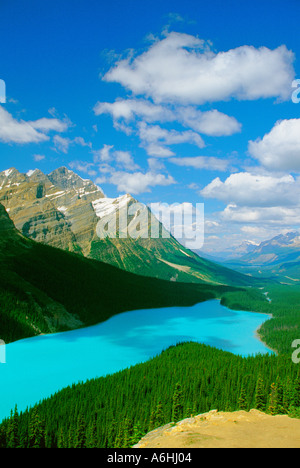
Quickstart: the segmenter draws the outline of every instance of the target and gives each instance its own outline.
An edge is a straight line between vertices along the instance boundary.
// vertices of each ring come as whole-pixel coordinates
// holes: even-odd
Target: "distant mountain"
[[[195,250],[195,253],[202,257],[217,263],[224,263],[228,260],[229,261],[233,259],[242,257],[244,255],[253,251],[258,245],[258,244],[252,241],[247,240],[238,246],[233,248],[229,248],[222,251],[223,252],[218,252],[214,255],[209,254],[200,250]]]
[[[117,313],[137,309],[176,306],[188,306],[206,300],[222,296],[222,293],[235,289],[229,287],[204,284],[175,283],[133,274],[99,261],[91,260],[78,255],[32,241],[21,234],[10,219],[4,207],[0,203],[0,259],[1,263],[0,278],[0,338],[7,342],[35,335],[73,329],[102,322]]]
[[[233,257],[240,257],[241,255],[245,255],[250,253],[254,251],[258,246],[258,244],[252,241],[246,240],[248,241],[245,241],[237,247],[235,249],[233,253],[232,254]]]
[[[300,234],[297,232],[291,232],[279,235],[269,240],[263,242],[254,248],[248,253],[240,257],[239,261],[251,264],[262,265],[266,265],[277,264],[288,261],[300,260]]]
[[[279,278],[283,282],[290,284],[297,284],[300,280],[300,234],[297,232],[289,232],[289,233],[279,235],[269,240],[264,241],[256,247],[250,252],[236,259],[232,259],[224,263],[229,267],[237,269],[242,272],[247,273],[251,273],[257,276],[258,274],[270,277]]]
[[[128,194],[117,198],[106,198],[102,190],[91,181],[82,178],[63,166],[47,175],[43,174],[40,170],[30,171],[25,175],[13,168],[0,172],[0,201],[5,207],[18,230],[25,236],[38,242],[110,264],[131,272],[172,281],[236,285],[248,285],[251,279],[241,274],[202,258],[184,247],[173,237],[143,238],[143,234],[148,227],[142,224],[139,226],[140,234],[136,239],[129,237],[125,239],[121,238],[121,227],[117,226],[118,235],[114,238],[98,238],[97,229],[99,221],[105,219],[108,223],[116,215],[129,208],[136,200]],[[141,210],[149,217],[153,216],[144,204]],[[128,217],[128,223],[134,222],[134,216]],[[164,230],[163,226],[158,222],[160,231]]]

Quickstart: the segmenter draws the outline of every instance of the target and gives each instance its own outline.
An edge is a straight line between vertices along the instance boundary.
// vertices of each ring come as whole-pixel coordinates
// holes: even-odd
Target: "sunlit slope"
[[[235,286],[255,284],[253,279],[207,260],[203,259],[193,252],[185,248],[173,236],[156,238],[139,236],[134,239],[130,236],[126,238],[98,238],[97,225],[103,218],[108,221],[126,210],[137,201],[128,194],[115,199],[105,197],[101,189],[90,181],[83,179],[72,171],[62,167],[47,175],[38,170],[23,174],[13,168],[0,173],[0,201],[5,207],[18,230],[26,237],[41,243],[79,254],[83,256],[104,262],[133,273],[162,279],[174,282],[187,282],[231,285]],[[147,227],[141,225],[141,234]],[[144,210],[148,212],[148,208],[144,205]],[[128,223],[133,219],[128,217]],[[159,223],[160,229],[164,227]]]

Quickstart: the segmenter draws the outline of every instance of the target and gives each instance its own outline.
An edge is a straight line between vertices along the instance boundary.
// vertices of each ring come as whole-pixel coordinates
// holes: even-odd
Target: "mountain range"
[[[78,175],[65,167],[61,167],[47,175],[37,169],[24,174],[13,168],[0,172],[0,200],[16,227],[24,236],[37,242],[78,254],[82,256],[107,263],[130,272],[171,281],[234,285],[249,285],[250,278],[201,257],[179,243],[173,236],[153,238],[144,238],[142,234],[148,226],[139,226],[141,234],[138,238],[119,238],[121,236],[100,238],[97,233],[97,226],[100,220],[104,219],[108,222],[123,210],[127,210],[136,200],[129,194],[116,198],[107,198],[101,189],[88,179],[83,179]],[[153,215],[144,204],[142,208],[148,216],[148,220]],[[161,233],[164,228],[156,219]],[[128,217],[128,225],[133,221],[132,217]]]
[[[300,280],[300,232],[289,232],[285,234],[281,234],[252,247],[249,252],[234,259],[229,260],[224,263],[228,266],[247,273],[251,272],[255,274],[264,274],[268,276],[272,276],[290,284],[297,284]]]

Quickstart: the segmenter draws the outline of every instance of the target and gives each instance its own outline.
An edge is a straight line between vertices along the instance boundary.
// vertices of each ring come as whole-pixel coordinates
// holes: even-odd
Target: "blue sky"
[[[281,232],[299,228],[300,202],[300,105],[292,101],[293,81],[299,78],[300,39],[299,34],[300,4],[298,0],[249,2],[227,1],[159,1],[131,0],[127,1],[63,0],[58,1],[13,0],[0,2],[0,78],[6,82],[6,103],[0,104],[0,171],[14,166],[23,173],[36,167],[47,173],[63,165],[96,182],[110,198],[128,192],[144,203],[205,203],[205,251],[214,254],[247,240],[258,242]]]

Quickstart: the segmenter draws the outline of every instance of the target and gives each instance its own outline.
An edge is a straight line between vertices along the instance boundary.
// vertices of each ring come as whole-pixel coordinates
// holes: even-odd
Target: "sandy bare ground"
[[[219,412],[214,410],[207,413],[203,414],[181,421],[175,425],[169,424],[148,433],[134,448],[300,448],[300,420],[290,418],[285,415],[270,416],[256,410],[231,412]]]

